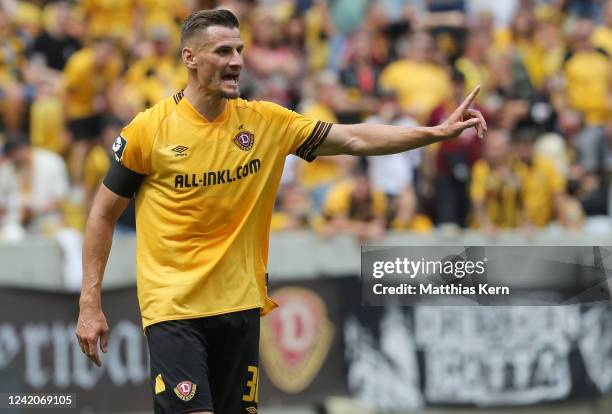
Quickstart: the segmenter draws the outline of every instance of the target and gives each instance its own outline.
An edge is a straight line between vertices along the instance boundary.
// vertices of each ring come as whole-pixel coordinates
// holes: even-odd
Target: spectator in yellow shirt
[[[139,59],[132,64],[126,75],[124,93],[126,98],[123,103],[130,107],[120,113],[135,114],[152,106],[163,99],[184,88],[187,82],[187,72],[175,55],[170,33],[164,26],[158,26],[151,29],[150,34],[151,53]]]
[[[521,225],[528,229],[534,227],[544,227],[557,218],[563,224],[565,223],[563,207],[565,187],[565,179],[557,170],[552,162],[543,157],[533,156],[533,142],[528,139],[521,139],[515,145],[516,159],[513,164],[513,169],[521,184]]]
[[[120,133],[124,125],[122,120],[111,117],[105,120],[102,132],[102,136],[88,152],[85,158],[84,165],[83,186],[85,195],[85,199],[83,204],[84,213],[88,214],[96,192],[108,171],[114,156],[112,149],[112,145]],[[134,199],[132,199],[118,220],[118,231],[124,232],[134,231],[135,227],[135,208]],[[76,218],[70,217],[66,219],[75,222]]]
[[[154,29],[163,28],[170,34],[170,43],[173,48],[178,47],[179,41],[178,36],[180,29],[177,22],[182,21],[189,13],[188,1],[184,0],[137,0],[139,8],[137,16],[142,20],[141,29],[141,33],[149,33]]]
[[[110,37],[114,39],[124,41],[125,45],[129,45],[136,37],[139,26],[136,22],[136,13],[134,13],[138,0],[82,0],[81,5],[86,19],[87,35],[88,39],[102,37]]]
[[[72,55],[68,61],[64,71],[65,77],[64,81],[65,107],[68,128],[74,141],[70,158],[71,175],[75,182],[80,182],[82,177],[82,164],[85,154],[93,141],[99,137],[102,129],[102,117],[110,108],[110,87],[120,73],[121,65],[112,41],[108,38],[99,38],[94,40],[92,47],[82,49]]]
[[[512,167],[509,155],[510,150],[509,135],[503,130],[490,130],[484,143],[483,158],[477,161],[473,166],[469,191],[473,214],[472,221],[475,226],[488,234],[493,234],[498,228],[505,229],[515,228],[518,224],[520,185],[520,180]]]
[[[455,68],[464,75],[465,83],[464,93],[467,94],[477,85],[481,85],[481,91],[483,98],[488,95],[491,84],[489,69],[487,65],[487,55],[488,49],[487,38],[481,32],[475,31],[471,31],[466,37],[464,52],[455,62]]]
[[[425,122],[434,108],[449,97],[451,88],[449,75],[442,67],[433,62],[434,45],[430,36],[422,31],[412,35],[403,46],[402,53],[403,58],[388,65],[381,74],[379,83],[382,89],[395,91],[398,95],[403,111],[421,122]]]
[[[306,229],[309,227],[311,219],[311,209],[307,194],[299,184],[293,182],[289,182],[282,185],[279,190],[275,210],[273,213],[270,227],[271,231],[295,230]]]
[[[322,230],[324,235],[329,236],[345,233],[355,236],[360,243],[370,240],[381,239],[384,235],[387,207],[386,198],[383,192],[373,188],[365,170],[361,168],[357,168],[352,179],[335,185],[328,194],[323,210],[323,214],[326,221]]]
[[[565,223],[563,207],[565,186],[565,180],[548,159],[533,155],[533,143],[528,139],[519,139],[511,151],[509,137],[505,131],[489,131],[484,150],[484,159],[478,161],[473,167],[470,195],[475,216],[476,225],[490,235],[499,228],[511,229],[517,226],[527,230],[548,225],[557,217],[563,225]]]
[[[564,71],[566,82],[566,92],[569,106],[583,114],[585,122],[590,126],[598,126],[609,120],[612,113],[609,98],[612,85],[612,66],[609,57],[602,51],[595,48],[592,41],[593,23],[589,20],[583,19],[577,22],[572,34],[573,52],[565,62]]]
[[[320,157],[309,163],[299,161],[298,170],[299,184],[308,192],[312,202],[312,206],[315,211],[320,210],[326,197],[327,192],[331,186],[344,178],[348,165],[347,156],[340,155],[331,157]],[[325,71],[320,73],[314,81],[314,99],[310,102],[306,102],[300,112],[306,117],[332,123],[339,123],[333,108],[343,105],[337,101],[342,100],[344,91],[334,74]]]

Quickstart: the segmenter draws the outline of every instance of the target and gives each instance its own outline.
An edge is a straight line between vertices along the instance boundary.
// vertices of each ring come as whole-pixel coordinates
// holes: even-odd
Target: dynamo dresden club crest
[[[334,335],[334,327],[328,319],[326,306],[322,299],[313,290],[302,288],[290,288],[277,289],[271,294],[271,298],[281,306],[261,320],[261,356],[263,365],[270,379],[278,389],[288,393],[297,393],[309,386],[320,370],[329,352]]]
[[[240,148],[245,151],[249,150],[253,147],[254,143],[254,134],[248,131],[241,131],[236,135],[234,139],[234,143]]]
[[[184,400],[182,401],[187,401],[191,400],[194,396],[196,392],[197,385],[190,381],[181,381],[174,389],[175,393],[179,399]]]

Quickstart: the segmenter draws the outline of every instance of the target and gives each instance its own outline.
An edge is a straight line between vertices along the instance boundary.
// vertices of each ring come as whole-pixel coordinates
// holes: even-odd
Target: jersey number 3
[[[258,384],[259,374],[258,367],[254,366],[248,366],[248,372],[251,378],[248,382],[247,380],[246,386],[248,389],[248,394],[243,395],[242,399],[246,402],[253,402],[258,403]]]

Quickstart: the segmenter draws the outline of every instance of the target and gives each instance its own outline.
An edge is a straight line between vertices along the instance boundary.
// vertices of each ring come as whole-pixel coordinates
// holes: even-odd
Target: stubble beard
[[[229,99],[235,99],[239,97],[240,95],[240,91],[238,86],[234,92],[227,92],[222,90],[221,92],[221,96],[224,98]]]

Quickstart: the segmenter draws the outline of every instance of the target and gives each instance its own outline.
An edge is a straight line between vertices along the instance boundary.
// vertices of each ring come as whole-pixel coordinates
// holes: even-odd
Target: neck
[[[218,97],[214,97],[206,94],[202,88],[190,82],[184,90],[184,96],[199,113],[208,120],[212,121],[218,117],[224,110],[227,102],[227,98]]]

